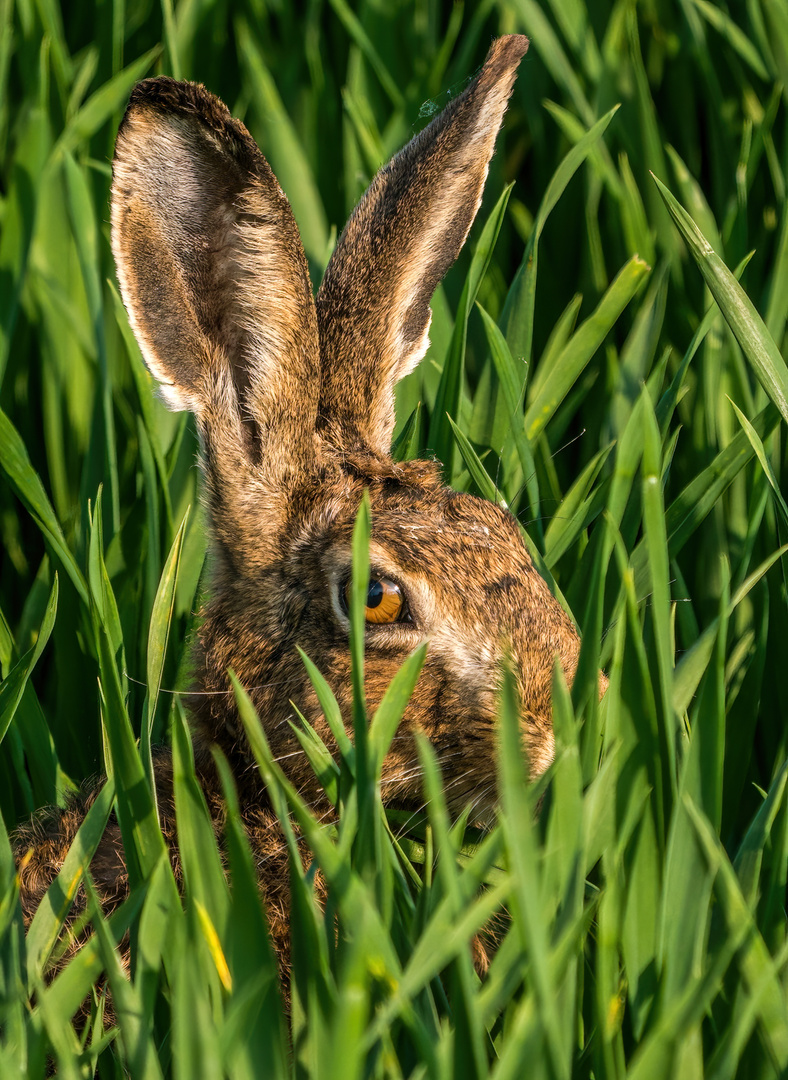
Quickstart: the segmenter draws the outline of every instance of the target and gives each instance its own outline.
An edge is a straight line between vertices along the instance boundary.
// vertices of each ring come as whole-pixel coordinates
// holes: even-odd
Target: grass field
[[[572,1078],[779,1077],[788,1073],[788,740],[787,473],[788,370],[783,356],[788,312],[788,9],[783,0],[479,0],[451,5],[432,0],[160,0],[0,0],[0,813],[0,1076],[42,1078],[53,1055],[61,1076],[213,1078]],[[398,389],[398,454],[437,454],[453,486],[505,502],[525,527],[533,557],[583,629],[583,655],[571,693],[555,678],[556,763],[536,786],[526,787],[511,694],[501,701],[500,823],[484,836],[448,819],[435,755],[423,747],[425,814],[406,820],[375,805],[374,844],[354,845],[359,803],[351,783],[336,830],[320,829],[268,757],[257,720],[241,699],[243,719],[282,821],[295,820],[328,884],[328,910],[316,906],[310,873],[293,860],[293,1008],[285,1017],[248,849],[228,776],[228,827],[221,855],[194,778],[187,724],[174,690],[185,687],[207,537],[196,495],[194,422],[160,405],[120,305],[108,241],[108,189],[115,132],[133,83],[154,72],[201,80],[246,122],[290,197],[316,284],[346,217],[374,173],[480,66],[491,36],[515,30],[531,37],[488,179],[485,200],[465,251],[434,298],[430,353]],[[37,807],[62,802],[87,776],[111,775],[25,942],[8,833]],[[107,922],[95,911],[91,941],[50,981],[61,926],[115,799],[138,870],[129,899]],[[150,744],[172,741],[186,892],[178,896],[146,780]],[[493,916],[500,942],[484,982],[474,973],[468,943]],[[112,946],[131,928],[132,977],[122,971]],[[602,704],[593,693],[600,665],[611,679]],[[108,983],[117,1021],[106,1030],[102,1015]],[[89,1023],[70,1021],[89,994]]]

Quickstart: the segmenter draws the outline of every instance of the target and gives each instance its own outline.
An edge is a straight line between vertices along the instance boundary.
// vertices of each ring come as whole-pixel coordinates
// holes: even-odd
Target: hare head
[[[405,806],[421,799],[413,730],[425,732],[437,750],[453,808],[473,804],[481,816],[494,800],[496,696],[503,654],[511,656],[519,684],[523,735],[533,775],[545,770],[553,755],[550,690],[556,656],[571,681],[580,647],[575,630],[531,562],[514,519],[494,504],[444,488],[434,461],[393,461],[394,385],[427,351],[431,295],[461,249],[479,206],[490,159],[527,39],[512,35],[495,41],[477,78],[377,174],[339,239],[315,299],[291,208],[268,164],[243,125],[202,86],[159,77],[137,85],[118,135],[112,198],[113,247],[124,302],[146,362],[169,406],[196,416],[212,542],[212,577],[195,659],[195,695],[190,701],[199,758],[216,741],[246,779],[248,750],[227,686],[231,667],[251,694],[274,752],[303,794],[317,796],[316,782],[291,730],[292,701],[331,745],[331,737],[296,646],[303,648],[327,678],[346,717],[350,716],[347,588],[353,523],[366,488],[373,516],[366,632],[366,694],[373,708],[406,656],[427,639],[428,657],[383,772],[384,801]]]

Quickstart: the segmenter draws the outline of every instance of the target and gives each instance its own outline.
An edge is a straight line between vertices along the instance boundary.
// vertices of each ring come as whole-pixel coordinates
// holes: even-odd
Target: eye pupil
[[[384,594],[384,587],[381,581],[372,581],[368,587],[367,600],[366,606],[373,609],[378,607],[382,602]]]

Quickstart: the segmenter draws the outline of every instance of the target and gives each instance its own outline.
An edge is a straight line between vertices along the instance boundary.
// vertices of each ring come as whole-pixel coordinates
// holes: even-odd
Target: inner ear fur
[[[112,186],[112,242],[121,290],[137,340],[169,406],[195,412],[208,457],[219,472],[234,471],[241,460],[259,462],[272,485],[307,467],[315,452],[314,436],[320,373],[316,315],[305,256],[290,206],[269,166],[243,124],[232,118],[223,103],[199,85],[160,77],[137,84],[118,134]]]
[[[459,253],[478,210],[495,142],[515,80],[517,67],[529,44],[525,36],[513,35],[495,40],[475,80],[377,174],[346,226],[328,266],[317,297],[322,370],[318,428],[330,442],[347,450],[368,449],[379,455],[388,455],[394,424],[394,384],[417,364],[427,350],[431,299],[435,289]]]

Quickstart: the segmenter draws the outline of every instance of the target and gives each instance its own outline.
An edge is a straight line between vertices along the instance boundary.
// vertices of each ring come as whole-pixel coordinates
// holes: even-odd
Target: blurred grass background
[[[783,0],[713,3],[702,0],[481,0],[477,3],[220,0],[125,4],[122,0],[0,0],[0,649],[0,809],[7,828],[92,775],[111,772],[140,865],[131,900],[46,990],[41,985],[70,896],[101,830],[94,820],[26,950],[21,940],[10,852],[0,853],[0,1072],[40,1076],[53,1051],[63,1075],[416,1076],[781,1076],[787,1068],[785,886],[788,869],[785,500],[788,376],[783,358],[788,297],[787,133],[788,11]],[[398,455],[438,454],[453,485],[504,500],[526,527],[533,554],[584,630],[584,655],[571,698],[557,686],[557,763],[537,791],[525,795],[512,761],[502,761],[503,824],[472,850],[442,816],[439,780],[425,748],[429,817],[395,841],[381,818],[371,865],[354,849],[352,814],[331,838],[315,830],[258,745],[275,800],[289,801],[328,881],[332,903],[325,919],[294,856],[295,933],[311,946],[298,959],[288,1045],[242,830],[229,836],[230,889],[189,774],[188,738],[168,691],[184,686],[206,540],[196,497],[194,425],[156,401],[117,294],[108,239],[108,190],[115,133],[132,84],[155,72],[202,81],[247,123],[291,199],[316,286],[343,222],[378,167],[468,82],[493,36],[508,31],[530,36],[474,233],[433,303],[432,346],[422,366],[399,387]],[[173,722],[183,778],[181,816],[194,853],[181,906],[152,820],[123,800],[145,772],[148,743],[168,741]],[[488,981],[478,984],[465,945],[496,905],[510,914]],[[66,1022],[103,969],[110,978],[121,1036],[103,1035],[101,993],[80,1036]],[[133,980],[114,967],[109,941],[134,926]],[[600,662],[612,677],[601,709],[592,691]]]

